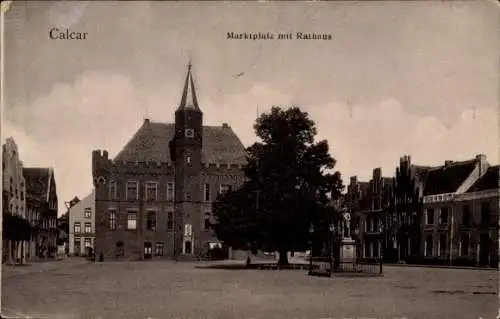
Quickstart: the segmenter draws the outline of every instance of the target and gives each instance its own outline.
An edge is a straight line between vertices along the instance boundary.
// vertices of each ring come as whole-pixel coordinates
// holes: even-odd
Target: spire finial
[[[198,103],[195,91],[194,83],[191,71],[192,64],[191,62],[191,58],[190,58],[187,66],[188,68],[187,74],[185,80],[184,88],[180,104],[178,110],[190,109],[194,109],[199,111]]]

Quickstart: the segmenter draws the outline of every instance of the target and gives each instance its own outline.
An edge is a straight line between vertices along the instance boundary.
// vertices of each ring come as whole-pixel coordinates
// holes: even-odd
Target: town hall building
[[[219,194],[239,187],[244,181],[243,165],[247,162],[243,144],[229,125],[213,126],[203,125],[203,113],[199,106],[190,64],[189,64],[185,81],[180,104],[175,112],[175,123],[159,123],[146,119],[122,150],[112,160],[105,150],[95,150],[92,154],[92,171],[95,189],[95,255],[97,259],[107,260],[124,259],[138,260],[156,258],[167,258],[199,255],[215,244],[219,244],[210,226],[213,219],[211,210],[213,204]]]

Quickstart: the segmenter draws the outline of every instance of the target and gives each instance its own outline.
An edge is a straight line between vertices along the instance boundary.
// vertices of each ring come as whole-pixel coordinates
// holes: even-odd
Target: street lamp
[[[309,228],[310,238],[309,242],[310,244],[310,256],[309,273],[313,272],[312,271],[312,263],[313,251],[313,247],[312,236],[314,232],[314,226],[312,222],[311,223]]]
[[[334,237],[335,225],[332,223],[329,224],[330,236],[331,234],[330,239],[330,276],[332,275],[333,269],[333,263],[334,245]]]

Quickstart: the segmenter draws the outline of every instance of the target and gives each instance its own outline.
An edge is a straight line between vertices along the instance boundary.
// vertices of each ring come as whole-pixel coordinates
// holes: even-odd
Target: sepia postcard
[[[428,1],[1,1],[1,71],[2,209],[1,318],[164,319],[443,319],[500,318],[498,293],[500,186],[500,5],[491,0]]]

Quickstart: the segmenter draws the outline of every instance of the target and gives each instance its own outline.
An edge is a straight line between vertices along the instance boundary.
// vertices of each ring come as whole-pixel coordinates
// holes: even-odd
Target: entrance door
[[[489,262],[489,257],[491,249],[491,242],[490,238],[488,234],[481,234],[480,237],[480,244],[479,261],[481,265],[487,265]]]
[[[145,242],[144,245],[144,259],[151,259],[152,257],[152,243],[150,242]]]
[[[191,241],[186,241],[185,244],[185,254],[191,254],[192,252],[192,245]]]

